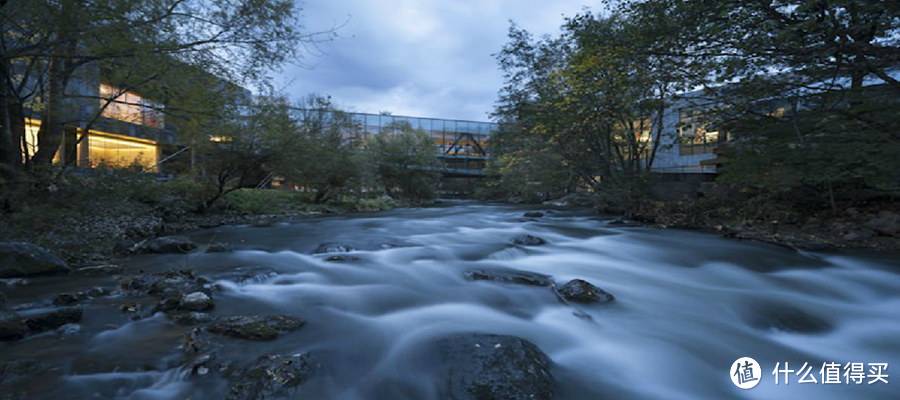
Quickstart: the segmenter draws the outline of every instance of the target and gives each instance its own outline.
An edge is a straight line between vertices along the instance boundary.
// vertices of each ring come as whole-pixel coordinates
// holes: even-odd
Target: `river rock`
[[[247,316],[237,316],[223,317],[211,324],[208,328],[209,332],[243,339],[264,341],[265,340],[273,340],[285,333],[297,330],[305,324],[305,321],[294,317],[282,315],[272,315],[268,316],[260,315],[249,315]]]
[[[217,243],[212,243],[207,247],[206,252],[209,253],[220,253],[229,252],[231,251],[231,247],[226,243],[215,242]]]
[[[870,219],[865,225],[865,226],[882,235],[887,236],[900,236],[900,214],[887,211],[882,211],[876,216]]]
[[[325,261],[329,262],[342,263],[353,262],[361,260],[358,256],[338,254],[337,255],[331,255],[325,258]]]
[[[747,321],[750,325],[758,329],[765,330],[776,330],[790,332],[809,334],[826,332],[832,330],[832,324],[824,318],[811,313],[788,304],[761,302],[753,305],[749,311],[744,314]]]
[[[323,243],[318,246],[313,252],[313,254],[339,253],[351,252],[355,250],[353,247],[345,244],[335,243]]]
[[[580,303],[591,303],[595,302],[604,303],[609,302],[614,300],[614,296],[603,290],[593,285],[586,281],[579,279],[573,279],[558,289],[558,292],[567,300]]]
[[[4,307],[5,308],[7,302],[7,298],[5,294],[1,292],[0,293],[0,309],[1,311]]]
[[[509,283],[539,286],[551,286],[553,282],[548,275],[525,271],[503,268],[495,268],[493,269],[480,269],[465,271],[464,276],[470,280],[485,280]]]
[[[134,253],[154,253],[158,254],[173,253],[179,253],[183,254],[188,253],[196,248],[196,244],[186,237],[182,236],[166,236],[157,238],[145,240],[135,245]]]
[[[543,204],[558,207],[568,208],[571,207],[592,207],[598,203],[599,201],[596,194],[579,192],[577,193],[572,193],[561,198],[544,202]]]
[[[239,284],[258,283],[264,282],[279,275],[274,269],[268,267],[258,266],[242,266],[240,267],[233,268],[223,273],[217,274],[212,277],[216,280],[225,280],[234,282]]]
[[[551,371],[551,361],[535,344],[521,338],[512,336],[487,334],[461,334],[438,340],[438,347],[442,359],[443,373],[439,388],[441,398],[465,400],[501,399],[520,400],[552,399],[553,395],[554,381]]]
[[[867,240],[872,238],[877,234],[873,231],[868,229],[862,228],[864,229],[858,229],[852,230],[841,237],[847,241],[858,241]]]
[[[80,322],[82,318],[83,312],[80,307],[65,307],[26,317],[25,322],[31,332],[36,333],[55,329],[67,324]]]
[[[521,235],[513,238],[513,244],[523,246],[537,246],[545,244],[547,242],[542,238],[527,234]]]
[[[179,301],[185,294],[195,292],[203,292],[209,294],[210,290],[205,285],[209,282],[205,278],[196,276],[193,271],[187,270],[179,270],[125,277],[118,281],[122,289],[144,293],[160,298],[174,298]]]
[[[24,321],[17,313],[10,311],[0,310],[0,341],[10,341],[22,339],[26,335],[28,328]]]
[[[22,242],[0,242],[0,278],[8,278],[67,273],[71,270],[65,261],[43,248],[30,243]]]
[[[182,312],[169,314],[172,320],[179,324],[184,325],[194,325],[208,323],[214,320],[213,319],[212,315],[202,312],[195,312]]]
[[[77,303],[82,300],[77,294],[69,293],[62,293],[58,295],[53,299],[53,304],[59,306],[63,306],[72,305]]]
[[[308,354],[276,355],[263,355],[252,365],[243,370],[237,377],[237,381],[231,385],[227,400],[262,400],[296,398],[296,390],[312,375],[316,368]]]
[[[180,303],[179,308],[184,310],[193,311],[204,311],[213,308],[214,304],[210,296],[200,291],[187,294],[182,297]]]
[[[530,211],[523,214],[523,216],[527,218],[542,218],[544,215],[544,213],[539,211]]]
[[[76,271],[79,275],[88,276],[100,276],[115,275],[123,273],[124,270],[121,266],[113,264],[107,264],[105,265],[101,265],[85,267],[77,269]]]
[[[132,253],[135,249],[137,243],[133,240],[129,239],[122,239],[115,242],[112,250],[114,255],[128,255]]]

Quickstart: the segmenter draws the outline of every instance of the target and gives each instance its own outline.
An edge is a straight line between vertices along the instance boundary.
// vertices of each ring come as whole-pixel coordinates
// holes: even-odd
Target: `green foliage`
[[[424,132],[413,129],[407,125],[389,127],[368,141],[368,154],[369,164],[376,169],[378,179],[388,193],[399,198],[416,201],[430,200],[436,197],[437,184],[440,177],[439,169],[440,165],[434,147],[433,139]]]
[[[509,42],[497,56],[506,81],[495,114],[500,120],[513,127],[516,137],[500,138],[507,142],[494,151],[498,156],[492,171],[501,175],[500,188],[518,189],[527,198],[540,197],[544,194],[584,187],[596,190],[615,190],[634,187],[630,181],[642,180],[652,165],[660,136],[662,112],[671,93],[690,84],[690,78],[669,67],[667,57],[641,51],[643,44],[652,40],[659,27],[651,22],[625,15],[602,16],[584,12],[564,22],[562,36],[536,40],[527,32],[514,26],[510,27]]]
[[[309,194],[296,191],[292,191],[271,189],[241,189],[232,192],[224,197],[222,208],[240,214],[278,214],[286,212],[304,210],[304,205],[311,201]]]
[[[779,2],[707,1],[674,2],[669,0],[649,0],[625,9],[634,16],[661,15],[679,28],[658,39],[650,51],[659,52],[683,49],[674,56],[680,68],[704,71],[704,85],[724,87],[709,91],[709,98],[719,105],[710,115],[732,139],[722,152],[725,160],[723,180],[769,194],[786,202],[801,201],[810,208],[829,206],[835,212],[839,201],[877,196],[900,196],[897,154],[900,148],[900,128],[898,124],[900,85],[891,73],[900,67],[900,8],[895,1],[832,1],[795,0]]]
[[[491,199],[501,199],[516,198],[529,203],[544,201],[562,196],[572,189],[576,178],[566,166],[563,157],[551,147],[535,143],[535,138],[519,134],[515,131],[508,130],[508,125],[504,127],[492,137],[493,147],[502,149],[489,163],[485,172],[490,177],[479,185],[477,197]]]
[[[300,108],[295,108],[290,115],[290,121],[280,130],[274,131],[274,141],[278,149],[278,155],[273,163],[273,169],[281,176],[285,177],[290,184],[315,191],[314,203],[323,203],[359,185],[363,167],[359,154],[361,150],[357,139],[361,134],[361,127],[353,123],[348,115],[335,108],[327,97],[310,96]]]

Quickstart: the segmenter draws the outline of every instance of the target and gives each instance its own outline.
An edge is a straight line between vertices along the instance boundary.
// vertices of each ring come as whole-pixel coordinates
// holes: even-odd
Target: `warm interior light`
[[[158,158],[157,153],[157,143],[152,141],[134,138],[125,138],[110,134],[91,131],[88,139],[89,157],[92,168],[101,165],[119,168],[138,166],[142,167],[145,171],[156,171]]]

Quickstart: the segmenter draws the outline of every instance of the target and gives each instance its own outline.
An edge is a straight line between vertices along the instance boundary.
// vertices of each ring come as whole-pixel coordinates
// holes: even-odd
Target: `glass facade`
[[[499,129],[497,123],[461,120],[400,116],[386,114],[346,113],[347,119],[352,126],[347,126],[348,136],[356,136],[359,132],[363,138],[385,132],[395,131],[406,125],[412,128],[426,133],[434,140],[435,150],[443,161],[448,169],[458,169],[463,170],[482,169],[490,155],[489,137]],[[310,115],[310,110],[299,110],[301,115]],[[327,113],[331,111],[320,111]]]
[[[164,128],[164,117],[161,111],[162,105],[146,99],[135,93],[122,90],[106,84],[101,84],[99,88],[100,99],[99,104],[101,108],[101,116],[126,122],[160,129]]]
[[[157,163],[159,159],[159,145],[154,141],[92,130],[85,138],[82,132],[74,133],[64,136],[62,148],[72,148],[66,152],[70,154],[66,159],[71,160],[79,167],[94,167],[101,166],[120,168],[138,167],[147,172],[156,172],[158,168]],[[26,135],[22,152],[24,158],[31,157],[37,150],[37,133],[40,128],[40,120],[26,119]],[[61,163],[61,152],[57,151],[54,158],[55,163]]]

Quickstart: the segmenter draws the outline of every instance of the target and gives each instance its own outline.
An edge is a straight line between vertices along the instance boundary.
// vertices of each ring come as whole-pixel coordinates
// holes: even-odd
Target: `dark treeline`
[[[664,110],[690,91],[704,106],[703,127],[718,131],[719,186],[732,188],[751,204],[783,204],[808,214],[873,202],[895,201],[900,191],[900,82],[900,3],[889,1],[702,1],[651,0],[612,2],[604,12],[584,12],[563,21],[561,35],[536,38],[514,25],[510,28],[508,44],[496,55],[505,80],[495,114],[505,127],[493,143],[496,155],[491,171],[498,177],[485,188],[487,195],[500,193],[537,201],[585,188],[607,195],[625,209],[639,210],[655,177],[650,172],[662,147],[660,140]]]

